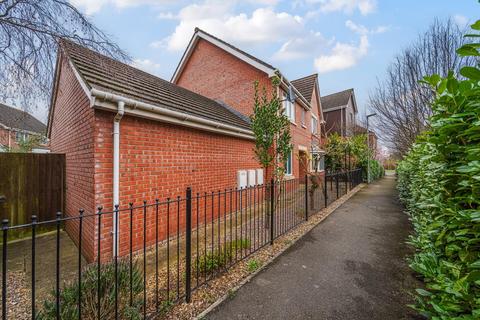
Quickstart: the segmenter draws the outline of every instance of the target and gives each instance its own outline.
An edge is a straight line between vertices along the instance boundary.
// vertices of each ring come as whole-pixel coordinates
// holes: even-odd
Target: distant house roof
[[[227,124],[236,127],[244,129],[250,129],[249,120],[236,114],[221,104],[215,101],[131,66],[98,53],[70,41],[62,40],[61,45],[62,50],[69,58],[89,89],[96,89],[157,106],[174,111],[192,115],[201,118]]]
[[[321,97],[322,107],[325,112],[327,112],[335,108],[342,107],[347,105],[351,97],[354,96],[354,91],[353,89],[350,89],[339,92]],[[357,109],[354,101],[354,106],[355,110]]]
[[[13,129],[32,132],[34,133],[45,134],[46,128],[45,124],[44,124],[34,117],[28,113],[19,109],[8,106],[0,103],[0,124],[6,127]]]
[[[318,74],[313,74],[308,76],[307,76],[294,80],[291,81],[291,83],[301,94],[308,102],[311,102],[313,91],[316,84],[316,79],[317,81]]]

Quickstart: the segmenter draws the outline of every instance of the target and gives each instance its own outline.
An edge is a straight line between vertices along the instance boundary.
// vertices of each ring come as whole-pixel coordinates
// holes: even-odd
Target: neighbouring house
[[[354,89],[350,89],[325,96],[321,96],[321,101],[323,110],[323,114],[325,121],[327,135],[335,132],[344,137],[353,135],[355,127],[356,127],[358,110],[354,93]]]
[[[20,144],[26,141],[32,136],[39,137],[41,141],[46,132],[46,126],[40,121],[28,113],[19,109],[5,105],[0,103],[0,152],[5,151],[18,149]]]
[[[244,116],[249,117],[253,112],[254,81],[258,81],[260,87],[265,87],[268,93],[272,91],[271,77],[278,76],[280,83],[278,95],[282,101],[285,114],[290,118],[293,150],[286,164],[286,173],[288,177],[304,177],[308,171],[323,171],[322,129],[323,117],[319,86],[317,74],[290,81],[275,67],[208,33],[197,27],[175,71],[171,81],[180,86],[197,93],[228,105]]]
[[[187,187],[192,187],[194,192],[204,192],[236,187],[238,170],[260,169],[252,151],[254,138],[250,128],[249,119],[224,103],[220,103],[125,64],[68,41],[61,41],[58,52],[53,93],[48,122],[48,134],[52,151],[66,154],[66,215],[78,215],[80,207],[90,214],[101,204],[104,211],[112,210],[114,204],[119,204],[121,208],[127,208],[130,201],[138,206],[144,200],[152,203],[157,198],[164,199],[184,195]],[[123,237],[122,217],[118,229],[114,226],[112,215],[104,215],[100,235],[94,219],[84,222],[82,248],[87,259],[94,260],[99,236],[101,240],[101,250],[104,257],[113,254],[113,233],[120,232],[119,255],[127,252],[127,239]],[[148,243],[154,243],[154,221],[150,219],[147,225]],[[68,227],[71,235],[78,234],[78,223],[71,222]],[[141,236],[136,236],[133,250],[142,248]],[[181,227],[186,223],[182,211],[179,223]],[[160,239],[165,237],[165,226],[160,231]]]

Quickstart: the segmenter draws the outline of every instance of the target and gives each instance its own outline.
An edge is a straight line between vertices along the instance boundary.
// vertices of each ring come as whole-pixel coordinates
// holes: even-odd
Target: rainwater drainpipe
[[[118,109],[116,114],[114,118],[113,127],[113,206],[119,205],[119,201],[120,167],[120,122],[124,114],[124,101],[118,101]],[[113,250],[114,256],[118,256],[118,237],[117,218],[118,212],[114,212],[113,219],[113,230],[112,234],[113,238]]]

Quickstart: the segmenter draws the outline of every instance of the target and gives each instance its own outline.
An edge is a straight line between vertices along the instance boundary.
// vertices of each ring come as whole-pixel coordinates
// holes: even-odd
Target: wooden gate
[[[10,225],[15,225],[27,223],[31,221],[31,216],[36,215],[39,221],[51,220],[55,218],[58,211],[64,211],[65,195],[65,154],[59,154],[11,153],[0,153],[0,217],[9,219]]]

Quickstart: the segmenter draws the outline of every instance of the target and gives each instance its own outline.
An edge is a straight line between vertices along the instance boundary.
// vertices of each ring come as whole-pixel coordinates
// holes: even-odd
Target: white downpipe
[[[124,101],[118,101],[118,109],[117,113],[114,118],[113,127],[113,206],[119,205],[119,197],[120,175],[120,122],[124,114]],[[118,256],[118,237],[117,216],[118,212],[114,212],[113,219],[113,230],[112,234],[113,238],[113,248],[114,256]]]

